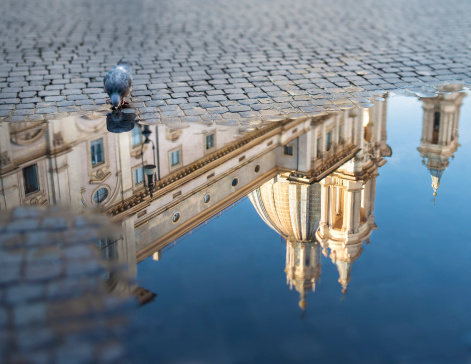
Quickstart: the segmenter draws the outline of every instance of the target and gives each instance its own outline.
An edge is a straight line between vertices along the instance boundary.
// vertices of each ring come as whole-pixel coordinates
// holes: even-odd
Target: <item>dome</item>
[[[249,194],[249,198],[257,212],[267,225],[284,237],[285,239],[306,242],[314,241],[316,232],[321,216],[321,188],[320,184],[315,184],[309,185],[292,182],[279,175],[274,178],[266,182],[261,186]]]

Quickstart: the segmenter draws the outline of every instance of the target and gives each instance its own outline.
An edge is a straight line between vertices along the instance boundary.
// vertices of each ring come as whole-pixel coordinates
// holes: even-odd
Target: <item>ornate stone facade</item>
[[[306,299],[307,291],[315,289],[315,283],[321,273],[320,251],[329,256],[339,271],[339,282],[344,293],[351,278],[351,268],[354,261],[361,255],[363,243],[368,240],[376,225],[374,219],[374,207],[378,169],[387,162],[383,158],[391,155],[391,150],[386,142],[386,102],[376,104],[369,109],[355,109],[328,116],[322,116],[312,121],[310,130],[306,132],[308,149],[297,149],[305,155],[297,157],[304,163],[297,163],[297,169],[280,174],[252,192],[249,197],[257,212],[268,225],[282,236],[286,242],[286,271],[288,284],[299,292],[300,296],[299,306],[304,310],[307,304]]]
[[[442,175],[449,164],[449,159],[454,158],[454,154],[460,145],[458,141],[459,135],[458,131],[459,125],[460,110],[463,99],[466,95],[464,92],[456,92],[462,89],[459,85],[450,85],[442,88],[443,94],[433,98],[422,98],[424,114],[423,113],[422,136],[418,150],[422,159],[422,163],[426,166],[431,175],[434,200],[435,200]]]

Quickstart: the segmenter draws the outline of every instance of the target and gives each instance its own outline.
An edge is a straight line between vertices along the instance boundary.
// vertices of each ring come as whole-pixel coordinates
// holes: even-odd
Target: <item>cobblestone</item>
[[[46,0],[39,4],[21,1],[6,0],[0,18],[3,51],[0,55],[0,105],[14,106],[0,115],[5,120],[34,120],[39,114],[52,117],[78,110],[82,112],[102,112],[104,100],[102,81],[107,71],[122,58],[132,63],[134,74],[134,88],[131,99],[136,109],[178,104],[180,109],[154,111],[149,122],[190,121],[204,109],[210,113],[231,106],[225,114],[228,119],[261,118],[268,114],[286,116],[295,113],[307,114],[315,112],[336,99],[334,90],[356,88],[348,93],[353,98],[373,98],[378,92],[415,89],[415,94],[449,82],[471,84],[469,36],[471,25],[466,17],[471,11],[471,2],[451,0],[445,5],[441,0],[427,0],[386,2],[341,0],[327,3],[320,0],[300,0],[293,3],[261,0],[255,4],[248,0],[242,0],[229,5],[221,0],[208,0],[201,2],[177,0],[170,5],[160,0],[143,0],[142,6],[131,6],[123,0],[116,0],[113,6],[126,8],[127,16],[133,20],[132,29],[112,21],[100,10],[108,5],[102,0],[86,3],[70,1]],[[35,113],[15,112],[22,104],[34,104]],[[39,104],[44,101],[52,103],[46,109]],[[115,33],[127,35],[116,41]],[[37,32],[29,29],[41,30],[41,39],[37,38]],[[78,108],[69,110],[59,109],[65,106]],[[313,97],[319,94],[325,95],[320,100]]]
[[[9,363],[94,362],[100,363],[121,362],[125,354],[122,343],[127,331],[126,324],[135,304],[128,296],[111,296],[106,287],[104,280],[108,273],[103,264],[95,245],[98,238],[110,231],[109,223],[101,216],[78,217],[68,211],[56,208],[47,209],[21,207],[0,214],[0,351],[2,360]],[[63,228],[76,228],[75,232]],[[119,275],[119,267],[113,269]],[[24,230],[18,230],[23,224]]]

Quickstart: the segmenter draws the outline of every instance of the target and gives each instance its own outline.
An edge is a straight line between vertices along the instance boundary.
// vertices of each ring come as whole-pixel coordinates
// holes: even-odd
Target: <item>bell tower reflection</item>
[[[321,218],[316,236],[322,247],[324,255],[329,256],[338,269],[339,273],[339,282],[342,287],[342,292],[346,293],[348,285],[351,279],[351,271],[353,263],[357,260],[363,251],[362,246],[364,242],[368,242],[372,231],[377,229],[374,212],[376,189],[376,182],[379,167],[383,166],[386,162],[383,157],[391,156],[391,151],[386,142],[386,132],[385,103],[383,110],[379,113],[377,108],[358,110],[367,114],[363,119],[363,138],[360,152],[351,160],[344,164],[330,175],[320,182],[322,189],[322,209]],[[326,249],[330,248],[330,255]]]
[[[454,154],[460,145],[458,142],[459,117],[462,100],[467,95],[463,92],[457,92],[461,89],[461,85],[449,85],[440,89],[449,94],[443,94],[433,98],[422,98],[423,108],[424,112],[423,117],[422,136],[420,145],[417,149],[422,157],[422,162],[430,172],[432,180],[433,195],[435,200],[442,175],[449,164],[449,157],[454,158]]]

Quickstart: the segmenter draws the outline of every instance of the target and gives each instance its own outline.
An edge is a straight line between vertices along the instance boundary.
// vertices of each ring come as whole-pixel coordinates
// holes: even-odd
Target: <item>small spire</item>
[[[438,187],[440,186],[440,176],[433,176],[432,174],[432,185],[431,185],[433,189],[433,197],[432,201],[434,204],[435,207],[435,201],[437,194]]]
[[[304,292],[302,293],[300,293],[300,300],[298,304],[298,305],[301,309],[301,317],[303,318],[305,316],[306,306],[307,308],[306,293]]]
[[[339,284],[340,282],[342,286],[342,290],[341,291],[343,295],[346,295],[347,291],[348,283],[348,281],[341,279],[339,279]]]

